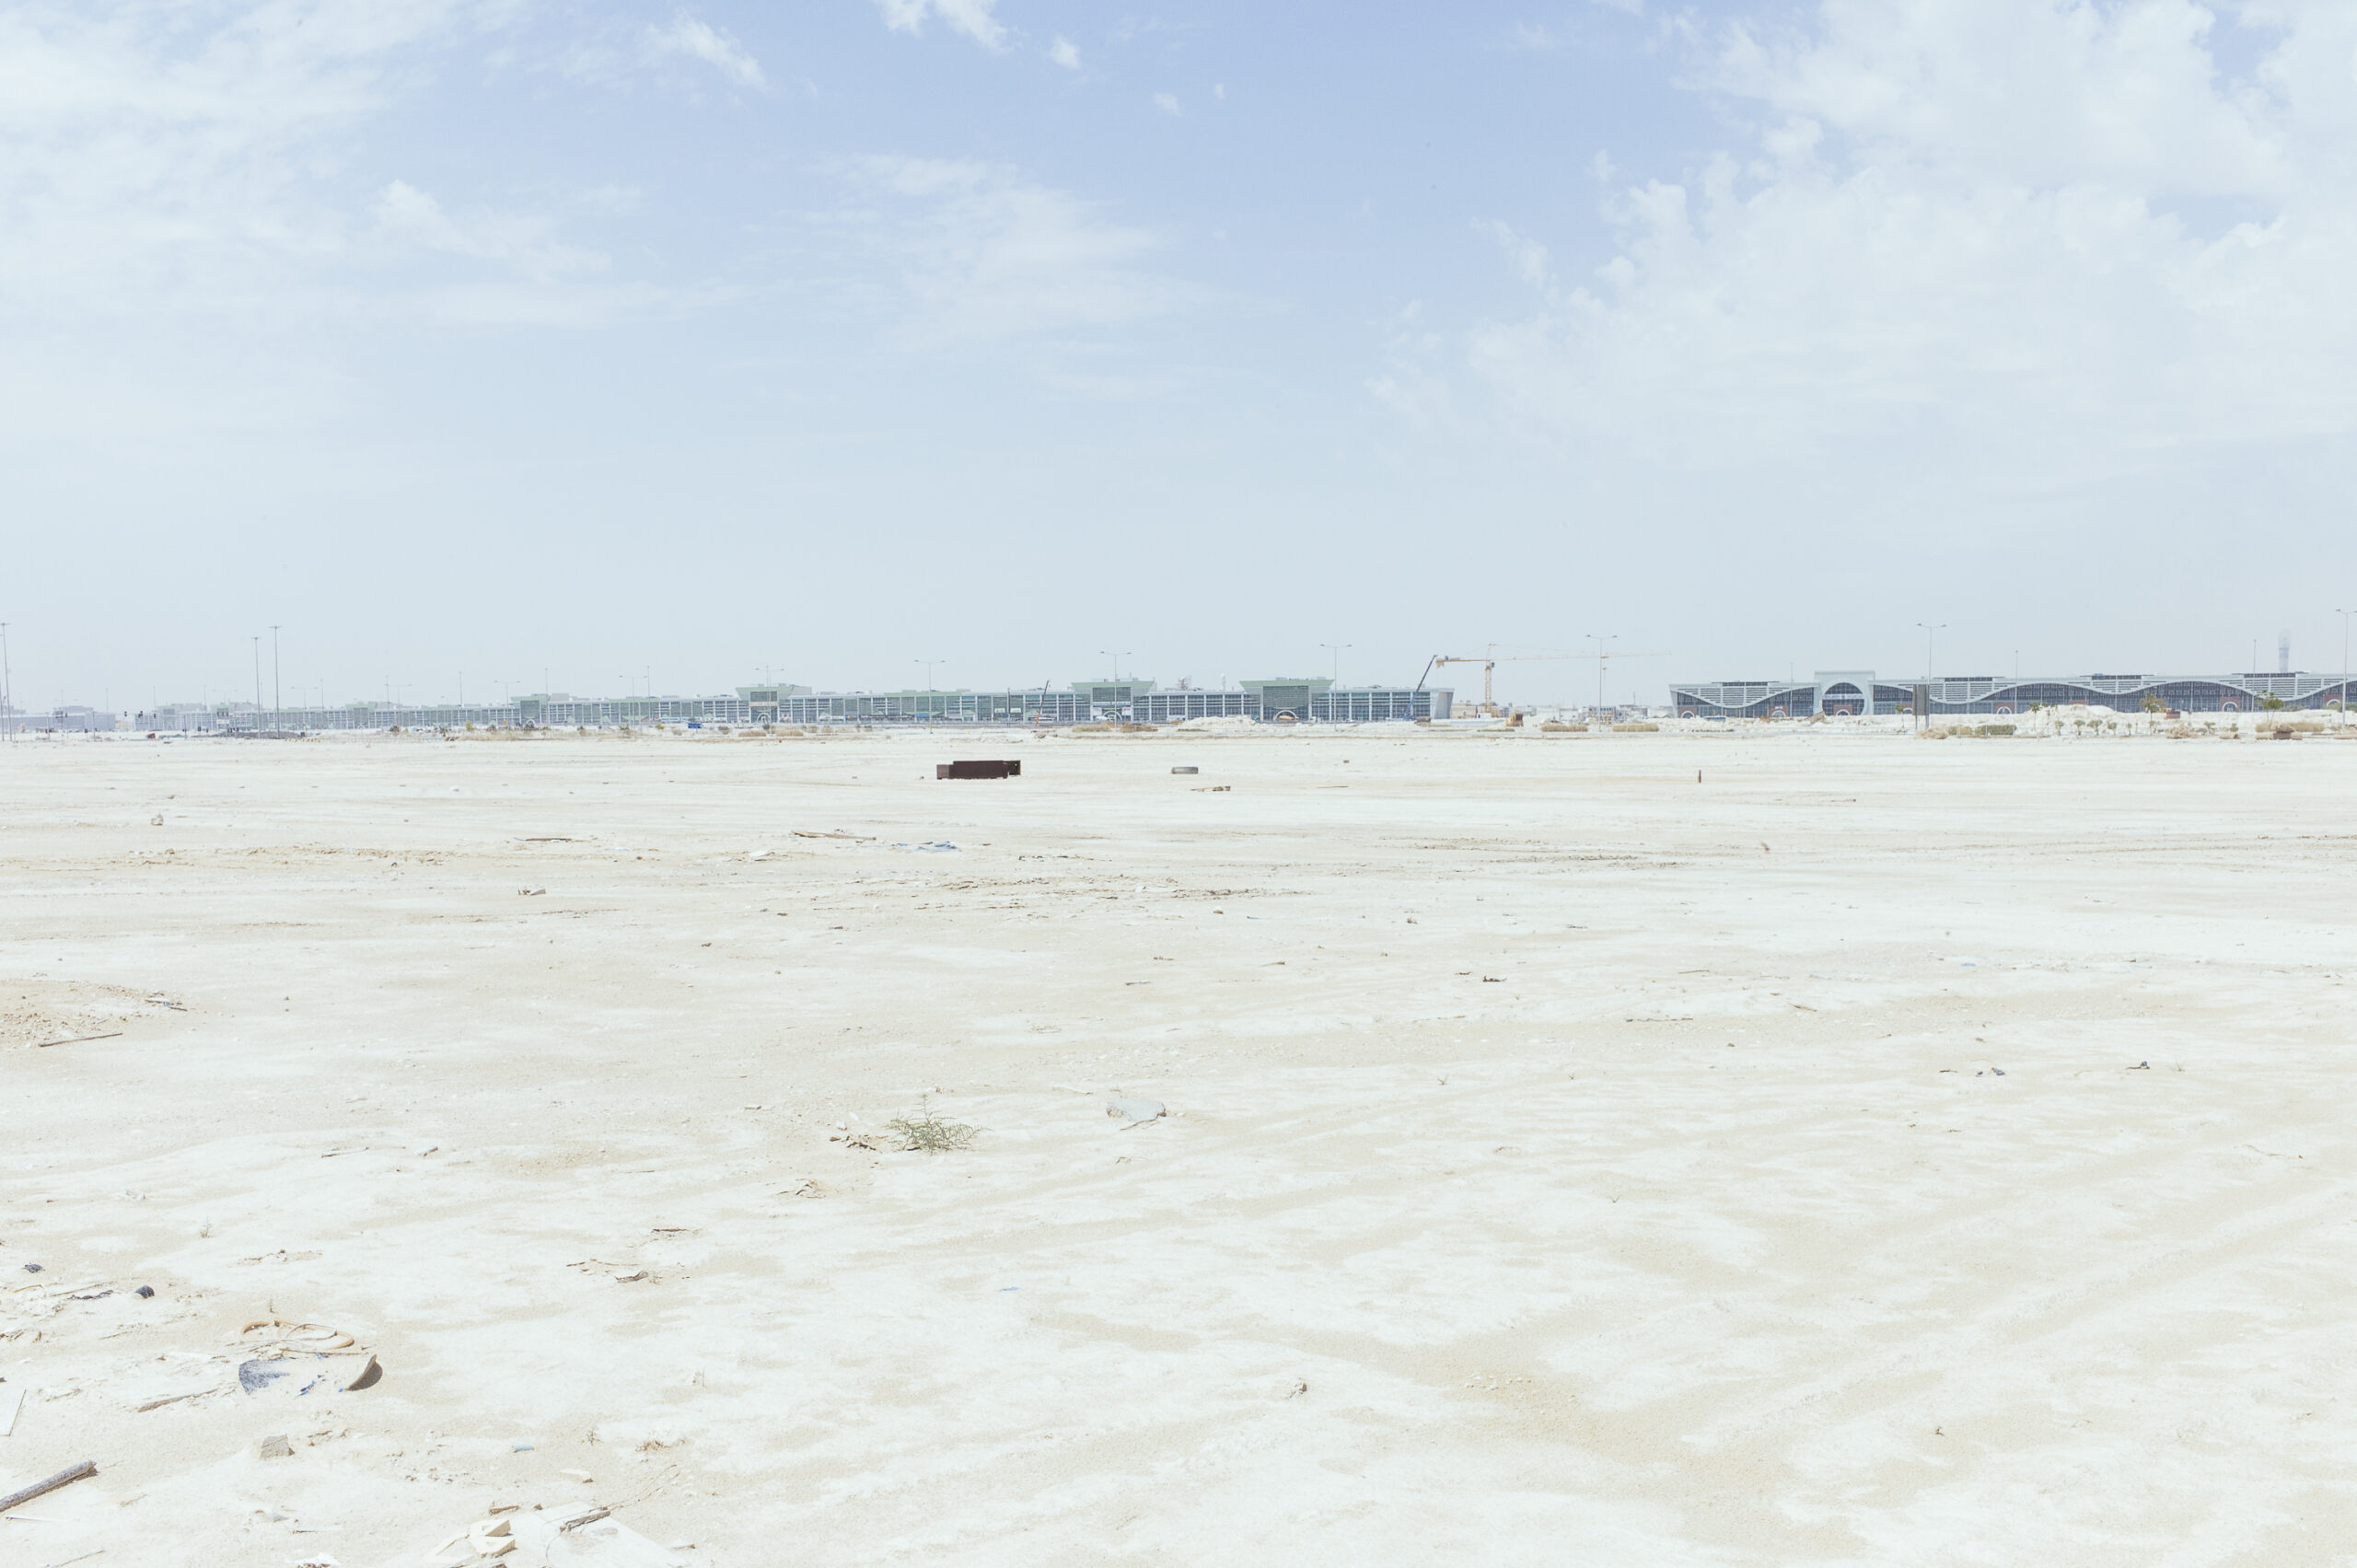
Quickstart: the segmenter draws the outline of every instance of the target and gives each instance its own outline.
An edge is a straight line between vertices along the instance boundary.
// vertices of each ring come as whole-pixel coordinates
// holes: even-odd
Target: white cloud
[[[1968,483],[1977,494],[2049,492],[2223,449],[2357,430],[2357,201],[2340,152],[2357,123],[2348,80],[2357,9],[2287,3],[2248,77],[2225,79],[2209,46],[2210,14],[2182,0],[1916,0],[1905,6],[1828,0],[1806,30],[1778,39],[1728,33],[1702,64],[1702,80],[1759,119],[1752,139],[1697,170],[1621,190],[1608,207],[1620,244],[1586,286],[1551,289],[1543,310],[1473,331],[1463,361],[1511,420],[1545,437],[1683,466],[1782,462],[1829,472],[1903,470]]]
[[[1535,287],[1544,288],[1550,281],[1549,252],[1544,245],[1518,232],[1504,222],[1493,222],[1477,226],[1494,238],[1524,282]]]
[[[739,86],[756,88],[764,85],[764,75],[759,63],[735,38],[682,11],[667,28],[647,27],[645,34],[645,48],[654,56],[680,55],[702,61]]]
[[[1176,117],[1182,113],[1180,103],[1175,95],[1167,91],[1155,93],[1151,99],[1156,108],[1165,113]]]
[[[241,299],[284,302],[282,285],[346,246],[348,219],[320,190],[348,138],[397,99],[420,54],[500,25],[505,7],[462,0],[334,0],[296,10],[267,4],[203,14],[126,4],[0,14],[0,298],[18,304],[69,297],[95,310],[166,308],[191,300],[216,309]]]
[[[888,28],[918,34],[928,17],[937,18],[951,30],[963,33],[989,49],[1003,48],[1006,29],[993,16],[995,0],[876,0]]]
[[[464,225],[450,218],[435,197],[397,180],[381,191],[374,209],[377,234],[397,247],[411,246],[455,256],[508,265],[525,277],[544,282],[565,274],[603,271],[608,262],[602,255],[556,241],[552,220],[542,215],[489,214],[471,216]]]
[[[972,161],[886,158],[862,166],[866,184],[888,201],[873,217],[873,239],[897,272],[902,292],[903,342],[996,341],[1029,336],[1059,336],[1114,328],[1173,311],[1191,302],[1195,291],[1145,266],[1162,242],[1145,229],[1108,221],[1079,197],[1020,179],[1014,171]]]
[[[1070,41],[1060,35],[1055,37],[1048,52],[1048,56],[1051,62],[1064,68],[1076,71],[1081,68],[1081,57],[1078,50]]]

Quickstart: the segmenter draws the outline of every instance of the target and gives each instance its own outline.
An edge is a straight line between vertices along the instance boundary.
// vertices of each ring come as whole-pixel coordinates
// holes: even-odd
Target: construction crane
[[[1598,710],[1602,707],[1603,677],[1609,661],[1616,658],[1637,658],[1668,656],[1665,652],[1603,651],[1585,653],[1540,652],[1498,655],[1492,643],[1482,656],[1433,656],[1415,689],[1421,691],[1434,668],[1449,665],[1480,665],[1483,671],[1483,699],[1479,712],[1484,716],[1500,716],[1493,699],[1493,668],[1497,662],[1596,660],[1598,664]]]
[[[1479,656],[1433,656],[1415,687],[1420,692],[1434,668],[1449,665],[1480,665],[1483,672],[1483,697],[1480,711],[1482,716],[1499,716],[1493,699],[1493,666],[1499,662],[1545,661],[1590,656],[1582,655],[1541,652],[1499,656],[1494,651],[1498,645],[1492,644],[1484,655]]]

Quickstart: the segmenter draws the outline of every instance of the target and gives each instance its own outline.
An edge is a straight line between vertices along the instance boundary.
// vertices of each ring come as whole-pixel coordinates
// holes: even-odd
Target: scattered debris
[[[1113,1098],[1107,1102],[1107,1115],[1123,1118],[1132,1124],[1154,1120],[1165,1116],[1167,1109],[1163,1102],[1148,1099]]]
[[[992,760],[988,761],[962,761],[936,765],[936,779],[1003,779],[1019,776],[1022,772],[1020,760]]]
[[[291,1330],[285,1334],[272,1336],[273,1340],[300,1353],[326,1354],[352,1350],[355,1343],[354,1336],[322,1324],[295,1321],[273,1317],[248,1322],[239,1331],[240,1339],[261,1329],[277,1328]]]
[[[634,1283],[645,1281],[650,1277],[650,1271],[642,1268],[633,1272],[613,1275],[617,1283]]]
[[[145,1413],[177,1402],[203,1397],[216,1390],[210,1388],[183,1391],[154,1398],[134,1407],[135,1413]]]
[[[1189,765],[1172,766],[1170,771],[1175,775],[1194,775],[1200,772],[1199,767]]]
[[[134,1293],[139,1298],[145,1299],[152,1298],[156,1294],[152,1286],[143,1284],[137,1288]]]
[[[1200,793],[1225,793],[1231,791],[1232,786],[1224,784],[1213,786],[1198,786],[1193,792]]]
[[[116,1038],[121,1038],[122,1031],[114,1031],[110,1033],[41,1042],[35,1048],[40,1049],[76,1043],[82,1043]]]
[[[248,1394],[292,1392],[299,1398],[329,1384],[325,1356],[315,1354],[306,1359],[298,1353],[268,1358],[257,1358],[243,1362],[238,1368],[238,1384]]]
[[[0,1514],[65,1485],[96,1475],[97,1468],[94,1461],[86,1460],[45,1480],[0,1498]]]
[[[343,1391],[357,1391],[366,1389],[380,1381],[383,1376],[383,1369],[377,1356],[372,1353],[358,1375],[350,1382],[343,1386]]]
[[[290,1438],[287,1434],[269,1434],[261,1439],[258,1449],[260,1458],[270,1459],[293,1457],[293,1452]]]

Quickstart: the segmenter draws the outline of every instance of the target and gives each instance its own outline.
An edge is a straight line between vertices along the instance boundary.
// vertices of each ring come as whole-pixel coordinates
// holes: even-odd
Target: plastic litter
[[[304,1395],[331,1385],[326,1356],[314,1354],[253,1359],[240,1364],[238,1371],[239,1386],[250,1395],[266,1392]]]
[[[1107,1101],[1107,1115],[1122,1118],[1132,1123],[1150,1121],[1164,1116],[1167,1109],[1162,1102],[1147,1099],[1115,1098]]]

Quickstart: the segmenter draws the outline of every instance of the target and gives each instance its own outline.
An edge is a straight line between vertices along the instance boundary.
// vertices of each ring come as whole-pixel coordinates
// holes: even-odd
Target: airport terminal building
[[[2300,671],[2189,677],[2104,674],[2042,678],[1948,677],[1878,679],[1874,670],[1818,670],[1807,683],[1792,679],[1672,682],[1671,702],[1679,717],[1769,719],[1916,713],[1920,691],[1926,716],[1992,716],[2023,714],[2036,707],[2090,705],[2128,713],[2153,708],[2178,713],[2231,714],[2264,710],[2272,697],[2282,709],[2321,709],[2344,701],[2345,678]]]
[[[563,694],[535,694],[491,703],[447,704],[363,703],[331,707],[261,708],[252,703],[164,705],[134,716],[137,730],[244,734],[357,730],[528,727],[596,728],[673,724],[721,726],[1062,726],[1093,723],[1172,724],[1190,719],[1227,718],[1269,723],[1354,723],[1447,719],[1454,710],[1451,688],[1344,686],[1325,678],[1296,677],[1239,681],[1233,689],[1161,688],[1152,679],[1131,678],[1076,682],[1068,687],[1000,691],[912,690],[875,692],[817,692],[806,687],[779,684],[741,687],[727,694],[693,697],[579,698]]]

